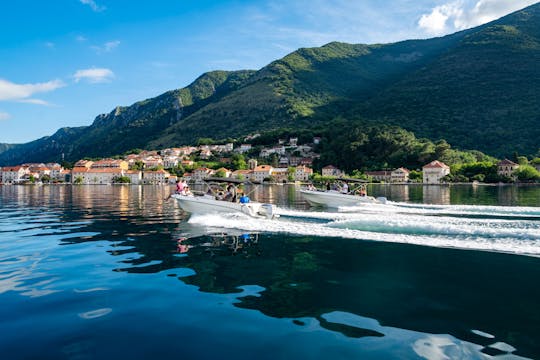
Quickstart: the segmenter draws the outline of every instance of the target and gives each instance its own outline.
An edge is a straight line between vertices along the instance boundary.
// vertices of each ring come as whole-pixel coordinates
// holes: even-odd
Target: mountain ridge
[[[216,139],[237,138],[254,132],[271,131],[281,128],[305,128],[320,127],[334,118],[345,118],[353,125],[397,125],[422,137],[437,140],[443,138],[458,148],[480,150],[494,156],[504,156],[516,152],[530,154],[537,152],[540,132],[540,72],[535,65],[540,63],[540,3],[477,27],[441,37],[422,40],[409,40],[388,44],[351,44],[332,42],[317,48],[301,48],[257,70],[213,71],[201,75],[186,87],[170,91],[125,107],[116,107],[110,113],[98,115],[90,126],[60,129],[55,134],[24,144],[0,144],[0,165],[34,161],[58,161],[62,155],[70,161],[87,156],[108,156],[122,153],[133,148],[158,148],[193,143],[200,137],[211,137]]]

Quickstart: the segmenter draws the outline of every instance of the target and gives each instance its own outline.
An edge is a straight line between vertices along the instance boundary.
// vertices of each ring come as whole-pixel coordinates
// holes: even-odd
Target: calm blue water
[[[280,204],[280,220],[247,219],[241,216],[187,216],[171,201],[164,201],[171,189],[151,186],[2,186],[0,192],[0,359],[110,359],[114,358],[243,359],[431,359],[540,358],[540,188],[373,186],[370,193],[389,196],[393,203],[383,207],[343,208],[339,212],[309,208],[292,186],[263,187],[253,193],[255,198]]]

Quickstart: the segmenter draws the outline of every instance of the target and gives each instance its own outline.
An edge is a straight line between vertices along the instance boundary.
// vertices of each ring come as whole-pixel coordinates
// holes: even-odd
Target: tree
[[[82,184],[83,180],[84,179],[80,176],[77,176],[73,182],[75,184]]]
[[[536,181],[540,180],[540,172],[538,171],[533,167],[529,165],[520,165],[520,166],[514,173],[518,180],[523,181]]]
[[[247,169],[247,164],[244,155],[240,154],[235,154],[232,156],[231,163],[234,170],[243,170]]]
[[[119,177],[114,177],[112,181],[114,182],[112,183],[131,183],[131,179],[127,176],[117,176]]]
[[[135,170],[143,170],[144,168],[144,163],[140,160],[136,160],[134,164],[132,165],[132,169]]]

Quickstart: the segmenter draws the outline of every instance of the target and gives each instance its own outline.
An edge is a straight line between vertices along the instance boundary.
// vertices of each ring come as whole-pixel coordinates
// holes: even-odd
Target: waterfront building
[[[167,184],[169,176],[170,176],[169,172],[166,171],[162,169],[158,170],[152,171],[144,171],[143,174],[143,180],[142,178],[143,183],[148,184]]]
[[[380,170],[376,171],[366,171],[365,174],[370,177],[373,181],[390,182],[392,178],[392,173],[391,171],[383,170]]]
[[[279,168],[273,168],[271,172],[272,177],[276,183],[284,183],[288,181],[288,168],[286,167],[281,167]]]
[[[142,172],[139,170],[128,170],[124,172],[124,176],[128,177],[130,179],[130,183],[132,184],[136,184],[137,185],[142,183]]]
[[[328,165],[322,168],[322,176],[328,177],[329,176],[336,177],[343,176],[343,172],[339,169],[336,167],[332,165]]]
[[[423,167],[423,183],[430,184],[437,184],[441,183],[443,177],[450,174],[450,168],[445,164],[437,160],[434,160],[428,164]]]
[[[390,175],[391,179],[389,180],[393,183],[405,183],[409,181],[409,170],[406,169],[402,167],[399,168],[394,170],[393,170]]]
[[[514,178],[514,172],[519,168],[519,164],[513,162],[507,159],[505,159],[497,163],[497,175],[502,176],[510,178]]]
[[[273,169],[273,167],[269,165],[258,165],[253,171],[251,175],[251,180],[257,182],[263,182],[264,180],[265,179],[270,177]]]
[[[24,176],[28,173],[28,168],[20,165],[18,166],[7,166],[2,168],[2,182],[5,184],[16,183],[22,181]]]
[[[306,166],[297,166],[295,170],[295,180],[298,181],[307,181],[312,174],[313,176],[313,170],[310,168]]]

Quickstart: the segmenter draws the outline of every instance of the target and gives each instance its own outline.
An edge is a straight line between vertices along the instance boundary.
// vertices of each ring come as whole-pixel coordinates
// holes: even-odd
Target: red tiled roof
[[[519,165],[507,159],[505,159],[497,163],[498,166],[502,166],[507,165],[514,166]]]
[[[449,168],[447,165],[437,160],[435,160],[424,166],[422,167],[425,168]]]

